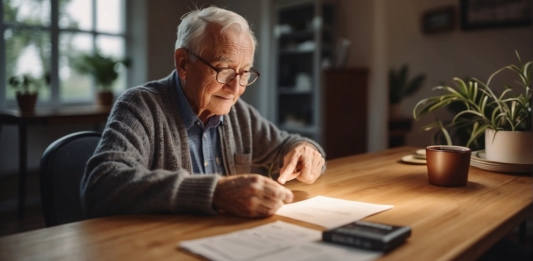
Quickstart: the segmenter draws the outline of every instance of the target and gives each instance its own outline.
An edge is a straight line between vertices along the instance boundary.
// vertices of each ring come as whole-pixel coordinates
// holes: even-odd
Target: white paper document
[[[244,260],[276,261],[283,260],[305,261],[324,260],[332,261],[339,260],[372,260],[376,259],[382,255],[382,253],[362,250],[321,242],[321,231],[307,228],[280,221],[271,223],[253,228],[216,236],[179,242],[179,247],[209,259],[217,261]]]
[[[370,261],[379,258],[383,253],[374,251],[370,251],[339,245],[315,241],[296,245],[281,250],[271,254],[254,259],[256,261],[280,261],[284,260],[297,261],[317,261],[321,260],[334,261],[344,261],[348,260],[363,261]]]
[[[212,260],[253,260],[261,256],[278,251],[298,243],[321,240],[321,231],[306,228],[280,221],[275,222],[249,229],[242,230],[231,233],[205,238],[180,242],[179,247],[183,248]]]
[[[315,224],[330,229],[352,222],[356,221],[379,212],[392,208],[393,208],[393,205],[383,205],[366,203],[362,202],[339,199],[321,196],[317,196],[312,198],[298,202],[284,205],[275,214]]]

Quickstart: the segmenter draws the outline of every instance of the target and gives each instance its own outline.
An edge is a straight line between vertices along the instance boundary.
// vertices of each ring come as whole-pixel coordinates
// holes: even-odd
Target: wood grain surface
[[[473,260],[502,238],[521,222],[533,213],[533,178],[529,175],[514,175],[486,171],[471,167],[469,173],[469,181],[466,187],[453,188],[432,186],[428,183],[426,165],[409,165],[398,162],[401,157],[414,152],[417,148],[403,147],[372,154],[365,154],[328,161],[326,173],[314,184],[308,185],[293,181],[286,185],[294,192],[296,202],[318,195],[379,204],[392,204],[394,208],[369,217],[364,220],[390,224],[411,226],[413,235],[402,245],[378,260]],[[216,216],[188,215],[159,215],[117,216],[90,220],[37,230],[0,238],[0,260],[197,260],[201,258],[176,248],[178,241],[222,234],[280,220],[323,231],[322,227],[279,216],[261,219],[249,219],[220,214]]]

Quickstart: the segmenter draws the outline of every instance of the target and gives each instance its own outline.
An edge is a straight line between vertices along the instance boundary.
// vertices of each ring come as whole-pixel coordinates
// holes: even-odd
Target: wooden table
[[[18,209],[18,216],[19,220],[24,219],[25,199],[25,193],[27,170],[27,126],[33,124],[47,125],[84,124],[98,124],[106,121],[112,107],[102,106],[70,106],[72,107],[50,108],[42,108],[37,107],[34,112],[22,112],[18,110],[6,110],[0,111],[0,134],[3,125],[8,124],[18,125],[19,135],[19,186]]]
[[[474,260],[529,216],[533,210],[533,177],[526,175],[512,175],[485,171],[470,167],[468,186],[457,188],[438,187],[428,184],[425,165],[408,165],[397,162],[402,156],[414,152],[415,148],[402,147],[373,154],[365,154],[328,161],[328,168],[325,174],[311,186],[291,180],[287,185],[294,193],[297,201],[320,195],[379,204],[392,204],[394,208],[364,219],[369,221],[412,226],[412,235],[406,243],[384,256],[379,260]],[[253,227],[277,220],[282,220],[306,227],[323,230],[318,226],[278,216],[262,219],[248,219],[225,215],[211,216],[176,215],[146,215],[142,216],[119,216],[83,221],[0,238],[0,260],[170,260],[194,260],[198,258],[175,248],[179,241],[215,235]]]

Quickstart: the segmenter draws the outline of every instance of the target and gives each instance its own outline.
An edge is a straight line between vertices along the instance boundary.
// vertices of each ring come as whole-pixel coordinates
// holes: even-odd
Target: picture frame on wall
[[[492,1],[494,0],[460,0],[461,26],[461,30],[469,30],[486,29],[507,27],[526,26],[531,26],[533,18],[532,0]]]
[[[444,32],[453,30],[455,26],[455,6],[446,6],[443,7],[432,9],[425,12],[422,17],[422,32],[425,34],[430,34]]]

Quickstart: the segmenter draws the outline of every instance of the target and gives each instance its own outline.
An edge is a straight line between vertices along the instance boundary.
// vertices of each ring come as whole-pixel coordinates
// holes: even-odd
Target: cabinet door
[[[367,88],[368,70],[363,68],[347,68],[345,69],[334,69],[324,71],[324,110],[323,114],[325,147],[327,159],[342,157],[366,152],[367,134]]]

